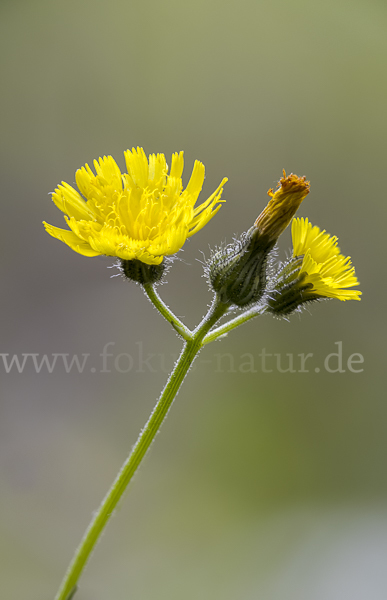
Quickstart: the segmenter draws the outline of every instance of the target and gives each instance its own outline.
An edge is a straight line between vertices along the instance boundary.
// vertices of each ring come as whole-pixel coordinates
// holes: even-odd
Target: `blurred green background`
[[[75,169],[105,154],[112,154],[124,169],[123,151],[139,144],[148,153],[185,150],[187,182],[195,158],[206,164],[205,200],[225,175],[230,179],[223,194],[227,201],[215,219],[186,245],[161,292],[166,302],[193,327],[211,299],[202,275],[202,251],[247,229],[267,202],[266,189],[275,186],[284,168],[311,179],[311,193],[298,212],[339,238],[341,250],[352,257],[363,292],[362,302],[324,302],[286,322],[264,317],[244,326],[202,352],[143,466],[93,555],[76,600],[221,600],[384,600],[387,596],[385,566],[387,555],[387,403],[384,396],[385,352],[385,223],[387,5],[383,0],[145,1],[1,1],[0,8],[2,233],[0,238],[1,304],[1,354],[91,354],[84,373],[66,373],[63,367],[37,373],[29,362],[22,373],[0,367],[0,597],[15,600],[52,600],[79,539],[152,409],[181,343],[136,287],[112,276],[110,258],[83,258],[43,232],[42,219],[62,227],[63,218],[48,196],[62,179],[73,184]],[[286,354],[313,353],[309,373],[262,372],[259,355],[263,349],[286,362]],[[341,341],[345,372],[314,371]],[[135,367],[125,374],[113,369],[114,357],[124,352],[133,358]],[[346,368],[347,358],[355,352],[364,356],[363,371],[354,374]],[[161,354],[166,364],[152,358],[153,371],[139,364],[139,352]],[[100,354],[110,341],[111,373],[100,373]],[[243,372],[244,352],[252,354],[257,372]],[[289,231],[280,240],[280,258],[290,249]]]

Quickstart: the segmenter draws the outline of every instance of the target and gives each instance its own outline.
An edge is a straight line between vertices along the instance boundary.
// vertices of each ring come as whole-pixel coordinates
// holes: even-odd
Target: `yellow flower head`
[[[137,259],[148,265],[159,265],[163,260],[164,255],[172,255],[179,251],[187,239],[206,225],[219,209],[222,203],[221,196],[225,179],[208,199],[198,206],[194,207],[204,182],[205,168],[201,162],[195,161],[191,178],[184,191],[181,179],[184,165],[183,152],[173,154],[170,173],[164,154],[152,154],[147,158],[142,148],[125,151],[127,173],[122,174],[114,159],[110,156],[94,161],[95,174],[87,164],[76,172],[76,182],[81,194],[65,182],[58,186],[53,195],[53,201],[65,215],[65,219],[71,231],[44,224],[48,233],[66,244],[75,251],[86,256],[109,255],[125,260]]]
[[[351,264],[350,258],[342,255],[337,244],[337,237],[331,236],[310,223],[307,218],[293,219],[292,225],[293,257],[304,257],[299,272],[299,279],[302,279],[302,286],[308,286],[307,294],[316,297],[336,298],[343,301],[348,300],[360,300],[361,291],[346,289],[359,284],[354,269]]]
[[[254,225],[260,234],[266,236],[273,241],[277,240],[280,235],[286,228],[302,202],[308,194],[310,190],[310,184],[305,177],[299,177],[293,174],[287,176],[283,170],[283,176],[280,180],[276,190],[269,189],[268,194],[271,198],[267,205],[255,221]]]

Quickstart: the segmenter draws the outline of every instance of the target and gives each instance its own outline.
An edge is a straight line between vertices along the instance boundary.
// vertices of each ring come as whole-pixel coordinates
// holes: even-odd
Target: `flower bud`
[[[233,304],[240,307],[255,303],[260,300],[266,288],[267,268],[267,260],[276,243],[279,236],[287,226],[304,198],[309,192],[309,183],[304,179],[292,174],[287,177],[285,171],[276,191],[269,190],[270,201],[249,230],[227,247],[221,248],[214,252],[206,268],[209,281],[212,288],[217,294],[220,300],[226,304]]]
[[[300,205],[310,191],[310,184],[305,177],[299,177],[293,174],[287,176],[283,170],[283,176],[280,180],[276,191],[269,189],[268,194],[271,199],[265,208],[258,217],[254,224],[261,235],[266,235],[271,240],[276,241],[289,224]]]
[[[275,245],[275,241],[271,242],[265,237],[256,235],[256,229],[253,227],[227,247],[218,249],[211,258],[207,267],[207,273],[211,287],[217,294],[220,301],[226,304],[234,304],[241,307],[257,302],[264,293],[266,281],[266,264],[268,255]]]

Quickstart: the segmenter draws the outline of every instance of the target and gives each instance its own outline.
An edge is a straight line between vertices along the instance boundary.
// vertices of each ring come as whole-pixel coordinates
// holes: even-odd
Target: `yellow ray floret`
[[[318,297],[336,298],[340,300],[360,300],[361,291],[346,289],[360,284],[355,275],[355,270],[352,266],[350,258],[342,255],[337,244],[337,237],[331,236],[310,223],[307,218],[293,219],[292,225],[293,257],[304,256],[299,274],[303,284],[310,285],[309,293]]]
[[[48,233],[66,244],[75,251],[86,256],[108,255],[127,260],[137,259],[149,265],[156,265],[161,263],[165,255],[173,255],[181,249],[187,238],[199,231],[218,211],[222,203],[221,196],[226,177],[212,195],[203,203],[195,208],[195,204],[203,185],[205,173],[204,165],[196,160],[188,186],[183,191],[182,176],[184,164],[183,152],[173,154],[170,173],[164,154],[146,156],[142,147],[125,152],[127,173],[122,174],[117,164],[111,156],[100,158],[94,161],[95,174],[87,164],[76,172],[76,182],[81,194],[65,182],[58,186],[52,197],[55,204],[63,212],[70,231],[44,223]]]

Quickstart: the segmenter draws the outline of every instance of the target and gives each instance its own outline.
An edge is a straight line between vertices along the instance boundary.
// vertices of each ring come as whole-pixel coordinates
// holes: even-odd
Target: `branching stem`
[[[203,340],[203,346],[215,340],[221,336],[226,335],[230,331],[243,324],[255,317],[261,315],[265,312],[265,308],[260,308],[254,307],[236,317],[228,322],[211,331],[207,334]]]
[[[179,319],[177,319],[159,297],[152,286],[146,286],[146,292],[161,313],[185,339],[185,343],[178,360],[156,405],[129,456],[94,516],[76,552],[58,592],[55,600],[70,600],[76,592],[79,578],[95,545],[137,469],[148,450],[168,412],[181,385],[195,358],[203,345],[203,340],[207,333],[224,314],[228,310],[228,306],[219,302],[215,299],[206,316],[194,331],[190,332]]]

